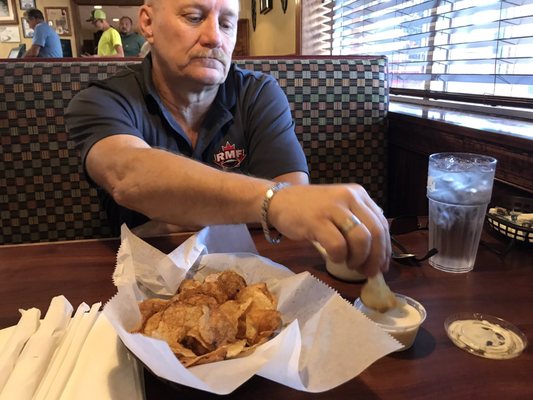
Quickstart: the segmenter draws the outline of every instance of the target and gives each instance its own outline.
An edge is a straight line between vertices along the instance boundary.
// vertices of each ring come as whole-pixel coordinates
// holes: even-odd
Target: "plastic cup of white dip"
[[[404,346],[397,351],[405,350],[411,347],[414,342],[418,332],[419,328],[424,321],[427,315],[425,308],[417,301],[409,297],[395,293],[395,295],[402,305],[383,313],[377,311],[366,307],[358,297],[354,304],[356,308],[365,314],[369,318],[384,330],[400,342]]]
[[[338,263],[331,260],[327,254],[326,250],[317,242],[313,240],[314,245],[321,254],[325,260],[326,264],[326,270],[333,276],[337,278],[345,281],[354,282],[359,282],[363,281],[368,278],[363,274],[354,269],[350,269],[345,262]]]

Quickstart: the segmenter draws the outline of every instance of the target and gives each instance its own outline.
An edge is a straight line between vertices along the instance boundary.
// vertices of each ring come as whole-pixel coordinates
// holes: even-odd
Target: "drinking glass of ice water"
[[[430,155],[429,160],[427,188],[427,195],[429,202],[429,248],[436,248],[439,252],[428,260],[431,265],[440,270],[457,273],[469,271],[473,269],[488,203],[490,202],[497,159],[487,156],[469,153],[437,153]]]

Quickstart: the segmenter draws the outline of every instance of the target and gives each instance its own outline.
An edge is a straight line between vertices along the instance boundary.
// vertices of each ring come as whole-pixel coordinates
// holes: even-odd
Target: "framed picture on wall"
[[[70,22],[68,8],[66,7],[45,7],[44,12],[46,20],[51,27],[56,31],[59,36],[71,36],[72,30]]]
[[[17,12],[15,4],[15,0],[0,0],[0,24],[4,25],[9,24],[18,24],[17,16]]]
[[[13,26],[0,26],[0,42],[5,43],[17,43],[21,41],[18,24]]]
[[[32,9],[36,8],[36,1],[34,0],[19,0],[19,5],[21,10],[25,10]]]
[[[273,0],[259,0],[260,2],[260,14],[266,14],[272,10],[273,4]]]
[[[21,24],[24,38],[33,38],[34,34],[34,31],[30,26],[27,19],[23,17],[22,19],[21,17]]]

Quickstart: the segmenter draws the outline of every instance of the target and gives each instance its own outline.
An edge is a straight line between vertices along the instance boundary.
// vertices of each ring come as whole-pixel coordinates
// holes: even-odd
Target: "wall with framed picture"
[[[19,44],[25,44],[28,50],[32,45],[33,33],[26,21],[23,20],[25,11],[31,8],[36,8],[42,11],[46,20],[51,19],[51,24],[61,37],[62,43],[68,41],[72,50],[72,56],[77,57],[79,53],[78,45],[76,44],[77,34],[73,22],[71,11],[77,5],[71,0],[0,0],[0,59],[7,58],[13,47]]]
[[[273,0],[259,0],[260,10],[260,14],[266,14],[272,10],[273,6]]]
[[[45,7],[44,11],[44,15],[46,20],[53,29],[57,32],[59,36],[72,36],[72,28],[70,22],[69,12],[68,7]]]
[[[30,26],[27,19],[23,17],[21,19],[20,17],[23,36],[25,38],[33,38],[34,34],[34,31]]]
[[[245,18],[250,20],[251,24],[249,32],[249,56],[290,56],[296,53],[296,7],[295,3],[301,3],[301,0],[297,1],[287,1],[285,9],[285,2],[278,0],[241,0],[240,18]]]
[[[3,25],[14,24],[18,24],[17,14],[17,10],[15,0],[0,0],[0,24]]]
[[[18,26],[16,25],[0,25],[0,43],[19,43],[21,39],[20,40],[20,35]]]
[[[34,8],[38,8],[36,6],[36,0],[18,0],[19,2],[19,6],[21,10],[26,10]]]

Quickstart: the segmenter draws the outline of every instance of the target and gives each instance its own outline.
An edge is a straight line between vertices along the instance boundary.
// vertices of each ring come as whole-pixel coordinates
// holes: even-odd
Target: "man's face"
[[[28,24],[29,25],[31,29],[35,29],[36,25],[38,24],[39,20],[35,18],[27,18]]]
[[[155,64],[163,71],[179,79],[183,78],[205,86],[218,85],[224,82],[230,67],[232,53],[235,45],[236,39],[239,5],[239,0],[160,0],[147,3],[145,17],[141,9],[140,16],[140,21],[143,32],[152,46],[152,56]],[[147,17],[150,21],[150,26],[144,25]]]
[[[93,21],[92,20],[92,25],[98,30],[103,30],[104,25],[102,20],[98,19]]]
[[[132,26],[132,25],[129,18],[122,18],[119,22],[119,31],[124,34],[128,34],[131,32]]]

